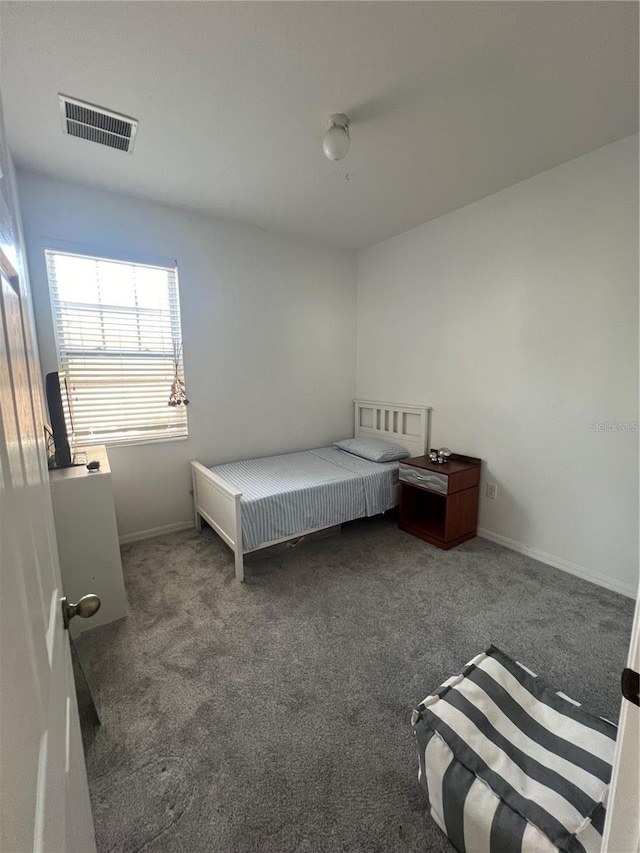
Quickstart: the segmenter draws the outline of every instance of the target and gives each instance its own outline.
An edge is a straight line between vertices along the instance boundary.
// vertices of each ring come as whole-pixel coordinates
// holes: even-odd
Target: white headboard
[[[373,401],[355,400],[355,437],[366,437],[387,439],[403,447],[410,452],[412,456],[420,456],[428,453],[430,446],[430,423],[431,407],[420,405],[407,405]]]

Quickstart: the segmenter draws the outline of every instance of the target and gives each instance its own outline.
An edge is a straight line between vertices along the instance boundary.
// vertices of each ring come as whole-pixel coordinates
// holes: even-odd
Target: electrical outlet
[[[497,499],[497,484],[488,482],[486,485],[486,496],[488,499],[495,500]]]

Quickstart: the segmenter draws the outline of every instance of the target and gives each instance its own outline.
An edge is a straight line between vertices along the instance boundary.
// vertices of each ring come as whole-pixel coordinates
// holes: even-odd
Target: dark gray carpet
[[[340,534],[253,564],[246,585],[234,582],[231,554],[210,530],[177,534],[126,546],[123,553],[130,608],[129,619],[86,633],[77,644],[91,685],[97,695],[103,723],[93,738],[87,734],[87,759],[99,851],[274,853],[325,851],[442,851],[452,849],[426,813],[417,784],[417,764],[409,721],[412,706],[492,641],[599,714],[616,720],[619,710],[619,676],[624,665],[632,620],[632,601],[478,538],[446,553],[401,532],[389,518],[351,523]]]

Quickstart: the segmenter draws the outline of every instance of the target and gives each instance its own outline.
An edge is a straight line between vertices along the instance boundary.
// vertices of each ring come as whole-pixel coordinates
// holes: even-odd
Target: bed
[[[195,525],[200,530],[204,519],[235,553],[235,574],[238,581],[244,581],[244,555],[356,519],[384,512],[397,503],[397,462],[373,462],[332,446],[305,451],[223,464],[210,468],[197,461],[191,461]],[[429,446],[430,408],[422,405],[402,405],[371,401],[354,401],[354,438],[376,438],[390,441],[416,456],[426,453]]]

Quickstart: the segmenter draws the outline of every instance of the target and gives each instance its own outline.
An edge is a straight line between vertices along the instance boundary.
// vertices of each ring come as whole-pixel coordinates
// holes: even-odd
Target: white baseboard
[[[525,545],[516,541],[480,527],[477,531],[478,536],[501,545],[509,549],[533,558],[541,562],[636,600],[637,590],[630,585],[564,559],[530,546]]]
[[[479,527],[477,531],[478,536],[556,568],[631,598],[635,599],[638,591],[630,585],[531,546],[525,545],[509,538]],[[119,537],[120,544],[126,544],[192,528],[195,526],[192,521],[174,523],[127,534]]]
[[[184,530],[194,528],[194,521],[187,522],[178,522],[166,525],[160,527],[152,528],[124,535],[119,537],[119,541],[121,545],[156,537],[170,533]]]

